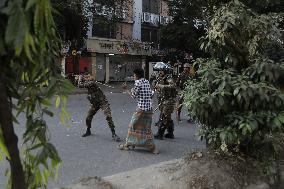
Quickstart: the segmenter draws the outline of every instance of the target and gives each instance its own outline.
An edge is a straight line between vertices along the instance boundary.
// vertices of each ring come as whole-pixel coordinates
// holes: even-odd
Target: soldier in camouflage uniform
[[[108,125],[112,133],[112,139],[116,141],[120,141],[120,138],[116,135],[115,131],[115,127],[112,119],[110,106],[105,96],[95,80],[93,80],[90,76],[86,76],[85,78],[85,82],[78,85],[81,87],[83,87],[88,89],[88,97],[87,97],[91,104],[86,120],[86,124],[87,128],[86,133],[82,135],[82,137],[86,137],[90,135],[91,135],[91,124],[93,116],[101,109],[105,115],[108,123]]]
[[[158,127],[158,132],[153,136],[157,139],[163,139],[163,137],[169,138],[173,139],[174,137],[174,123],[171,117],[172,112],[173,113],[175,105],[177,92],[176,90],[176,86],[170,74],[168,74],[170,67],[162,62],[158,62],[154,67],[155,70],[160,71],[159,75],[154,85],[155,90],[156,88],[157,94],[160,113],[160,118],[157,125]],[[167,130],[167,134],[164,135],[165,130]]]
[[[183,67],[184,67],[184,69],[183,71],[179,76],[177,80],[177,85],[180,89],[182,92],[185,88],[187,80],[191,77],[191,71],[190,73],[191,65],[189,63],[185,63]],[[180,94],[176,107],[176,114],[178,123],[180,120],[181,122],[180,116],[183,104],[184,98],[183,94]]]

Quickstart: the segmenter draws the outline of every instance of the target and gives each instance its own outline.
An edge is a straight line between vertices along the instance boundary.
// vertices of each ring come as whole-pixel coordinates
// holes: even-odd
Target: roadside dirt
[[[183,158],[165,162],[150,166],[102,178],[95,177],[83,179],[68,189],[267,189],[272,188],[266,183],[270,183],[263,175],[258,165],[249,160],[245,160],[243,157],[226,158],[214,152],[204,151],[189,154]],[[279,187],[279,189],[284,188],[284,185]]]

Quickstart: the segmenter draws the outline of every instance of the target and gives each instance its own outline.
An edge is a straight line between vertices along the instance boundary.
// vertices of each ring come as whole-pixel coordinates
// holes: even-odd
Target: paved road
[[[52,143],[56,146],[63,161],[62,167],[59,172],[59,180],[49,185],[52,189],[54,185],[59,186],[69,185],[80,178],[92,176],[106,176],[125,171],[149,165],[160,162],[178,158],[193,149],[205,147],[203,143],[198,141],[196,137],[194,136],[197,130],[196,126],[186,122],[186,115],[183,111],[183,122],[175,127],[175,134],[176,138],[172,140],[168,139],[161,141],[155,141],[160,151],[160,155],[153,155],[144,150],[134,151],[121,151],[116,148],[118,143],[111,141],[111,133],[107,127],[107,123],[102,112],[98,113],[93,120],[92,129],[93,135],[84,139],[81,136],[85,129],[85,117],[89,105],[85,94],[78,94],[69,96],[68,105],[68,110],[71,115],[72,120],[69,127],[59,124],[58,118],[48,118],[47,121],[50,126],[50,130]],[[117,93],[117,90],[109,91],[112,89],[106,89],[106,95],[110,102],[114,121],[116,125],[117,134],[123,138],[126,138],[128,124],[131,116],[135,108],[135,101],[125,94],[121,93]],[[1,164],[0,188],[4,188],[5,184],[5,180],[3,173],[6,165]],[[18,133],[24,132],[20,126],[16,129]],[[24,123],[24,118],[20,117],[21,123]],[[157,120],[158,113],[155,113],[155,120]],[[157,128],[153,126],[153,131],[156,132]]]

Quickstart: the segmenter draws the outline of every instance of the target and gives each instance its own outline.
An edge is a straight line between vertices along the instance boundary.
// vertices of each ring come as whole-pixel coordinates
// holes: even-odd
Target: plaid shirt
[[[142,109],[140,110],[148,111],[152,109],[152,104],[151,99],[153,95],[153,91],[151,89],[149,81],[143,78],[140,79],[135,81],[134,87],[131,89],[132,97],[136,98],[138,103],[137,106],[137,108]]]

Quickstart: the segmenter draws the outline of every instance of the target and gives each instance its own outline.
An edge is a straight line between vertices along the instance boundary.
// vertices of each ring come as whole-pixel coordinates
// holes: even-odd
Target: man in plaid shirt
[[[124,150],[128,150],[131,146],[132,148],[139,147],[144,147],[150,150],[151,153],[157,154],[159,153],[153,140],[154,139],[151,128],[153,113],[152,108],[152,104],[151,99],[153,95],[150,85],[149,81],[144,78],[144,69],[137,69],[132,72],[134,72],[135,83],[133,88],[129,91],[126,85],[123,86],[123,89],[134,98],[137,99],[137,108],[133,115],[129,124],[127,136],[125,143],[118,146],[119,149]]]
[[[137,108],[146,111],[148,111],[152,109],[152,104],[151,99],[153,95],[153,91],[151,89],[149,81],[144,78],[140,78],[139,80],[136,80],[134,86],[131,90],[131,94],[130,94],[132,97],[137,99]]]

